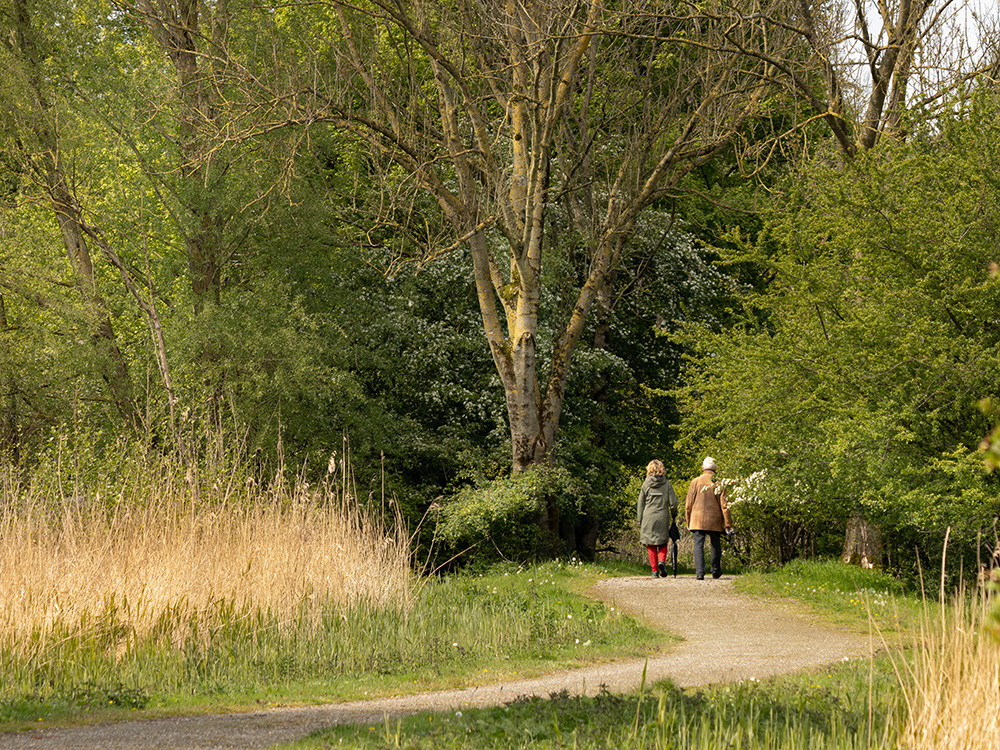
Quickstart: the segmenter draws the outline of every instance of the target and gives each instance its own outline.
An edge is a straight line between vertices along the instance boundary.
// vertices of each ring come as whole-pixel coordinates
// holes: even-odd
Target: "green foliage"
[[[193,125],[172,65],[144,22],[100,3],[28,2],[41,78],[32,82],[28,57],[9,45],[0,52],[7,75],[0,86],[0,230],[0,452],[30,464],[58,445],[65,424],[87,434],[88,456],[116,451],[121,423],[108,399],[107,370],[88,343],[89,325],[42,182],[31,182],[51,134],[83,217],[117,252],[142,298],[156,304],[177,403],[173,423],[150,321],[96,245],[90,247],[118,345],[137,385],[150,443],[212,441],[207,423],[268,456],[280,445],[291,461],[318,475],[348,437],[359,497],[387,491],[414,524],[434,500],[479,477],[497,478],[510,467],[506,403],[483,332],[471,263],[458,249],[422,262],[454,241],[453,226],[410,174],[342,129],[315,122],[307,132],[279,97],[261,96],[277,79],[295,87],[324,44],[323,66],[332,65],[342,33],[336,13],[323,6],[231,7],[222,69],[202,56],[206,116]],[[964,551],[997,511],[997,481],[977,471],[983,435],[986,461],[998,461],[996,421],[974,407],[997,397],[996,258],[1000,132],[995,101],[987,93],[955,104],[956,117],[844,169],[820,162],[795,171],[783,190],[770,173],[759,177],[776,195],[775,211],[736,218],[720,206],[750,207],[758,184],[744,179],[761,144],[794,127],[798,105],[772,97],[740,133],[747,150],[706,160],[636,217],[618,266],[582,334],[568,381],[553,471],[541,485],[460,490],[441,515],[449,545],[478,544],[477,553],[531,556],[556,543],[534,533],[540,508],[555,503],[564,547],[590,555],[597,534],[609,534],[627,519],[633,499],[620,486],[630,469],[659,456],[678,474],[690,455],[710,449],[734,476],[734,512],[763,562],[832,549],[847,517],[858,509],[885,526],[893,564],[901,566],[913,547],[934,559],[946,527]],[[547,210],[537,340],[539,361],[547,358],[592,265],[578,210],[618,173],[638,119],[597,117],[576,136],[603,147],[588,150],[593,175],[553,173]],[[698,48],[664,44],[661,31],[630,37],[612,34],[600,41],[621,52],[604,59],[588,111],[639,112],[652,97],[667,103],[676,84],[690,94]],[[428,150],[413,157],[431,169],[448,161],[429,124],[439,103],[426,53],[403,54],[403,36],[358,8],[347,14],[390,94],[401,97],[398,137]],[[465,45],[455,7],[428,8],[427,21],[444,53]],[[217,301],[194,290],[193,238],[220,264]],[[358,113],[369,86],[331,93],[330,107]],[[467,81],[486,101],[494,84],[468,55]],[[500,268],[510,259],[504,234],[493,226],[487,234]],[[773,278],[766,292],[731,310],[729,296]],[[635,21],[642,32],[685,23],[646,16]],[[687,409],[684,440],[678,444],[679,398]],[[646,76],[660,76],[661,87],[644,88]],[[695,359],[681,378],[684,351]]]
[[[993,471],[1000,466],[1000,425],[999,423],[983,441],[979,448],[985,452],[985,459],[988,470]],[[979,405],[982,410],[987,416],[995,418],[1000,418],[1000,407],[991,398],[987,397],[981,401]]]
[[[985,624],[993,638],[1000,644],[1000,582],[992,581],[987,584],[987,589],[991,594],[993,598],[993,603]]]
[[[329,400],[348,409],[353,400],[359,399],[358,389],[347,374],[338,368],[323,335],[322,318],[306,314],[301,301],[293,296],[287,286],[268,275],[256,279],[252,290],[232,289],[219,304],[209,304],[196,316],[181,315],[178,320],[171,320],[171,354],[176,365],[175,386],[182,405],[194,413],[226,410],[232,413],[227,421],[245,426],[245,438],[255,447],[262,447],[270,456],[281,438],[297,448],[296,453],[305,457],[310,447],[307,433],[314,430],[314,417],[319,407]]]
[[[576,509],[576,496],[580,489],[578,481],[565,469],[536,465],[518,474],[460,490],[442,506],[437,531],[439,539],[451,550],[462,551],[469,547],[477,547],[475,556],[487,559],[496,555],[504,559],[527,560],[549,555],[557,542],[539,529],[540,518],[550,505],[555,505],[563,512]]]
[[[60,157],[83,215],[121,259],[142,299],[156,306],[177,406],[171,410],[150,320],[97,246],[90,247],[119,346],[133,376],[151,442],[202,441],[204,424],[229,424],[230,436],[269,456],[279,444],[291,461],[319,475],[348,435],[359,496],[387,490],[414,524],[434,499],[475,475],[498,476],[510,465],[506,404],[483,333],[470,260],[457,249],[424,266],[425,256],[453,243],[452,229],[432,198],[420,193],[411,177],[343,130],[317,122],[307,132],[284,118],[282,99],[257,99],[277,79],[295,84],[318,46],[330,44],[323,64],[330,63],[342,32],[335,12],[313,5],[266,11],[248,6],[199,9],[204,14],[230,14],[224,44],[225,70],[199,54],[199,75],[213,85],[189,90],[145,22],[101,3],[46,0],[27,4],[37,31]],[[623,517],[614,492],[624,467],[668,454],[676,410],[662,387],[676,378],[680,353],[657,332],[685,306],[705,312],[713,304],[719,275],[678,224],[674,200],[639,216],[607,308],[585,332],[563,410],[560,461],[578,479],[560,514],[567,548],[592,551],[597,533],[611,530]],[[3,151],[5,253],[0,258],[0,289],[7,319],[0,327],[0,449],[32,463],[66,424],[88,424],[98,453],[115,445],[116,421],[100,366],[86,347],[86,315],[71,275],[44,192],[12,148]],[[548,355],[590,268],[585,239],[571,230],[576,190],[554,175],[547,237],[538,342],[541,357]],[[413,106],[400,116],[404,137],[424,127],[438,102],[427,56],[417,51],[403,67],[399,31],[377,26],[361,11],[347,14],[363,45],[370,45],[386,85]],[[595,106],[612,110],[642,106],[644,98],[633,85],[649,72],[641,62],[658,42],[611,36],[603,41],[620,48],[628,65],[611,64],[607,86],[595,91]],[[14,106],[0,109],[3,144],[33,149],[30,91],[22,62],[12,66],[0,96]],[[633,127],[624,119],[597,118],[591,126],[606,133],[605,147],[591,153],[598,181],[617,172]],[[465,43],[448,29],[459,20],[451,7],[431,8],[427,22],[440,31],[443,48]],[[200,259],[218,262],[217,290],[195,290]],[[663,74],[680,64],[675,51],[652,66]],[[497,257],[505,257],[503,232],[489,230]],[[362,96],[329,103],[356,112]],[[437,165],[435,138],[418,140]],[[496,82],[469,74],[483,94]],[[192,120],[192,101],[203,95],[205,108]],[[253,71],[253,83],[228,73]],[[198,37],[193,43],[204,53],[209,37]]]
[[[712,451],[751,501],[745,508],[751,534],[764,534],[774,522],[791,525],[799,553],[826,546],[850,513],[861,512],[880,525],[891,565],[915,574],[914,547],[926,561],[939,559],[946,529],[952,527],[952,560],[972,559],[976,535],[1000,510],[997,483],[984,474],[977,448],[988,427],[975,404],[996,390],[995,372],[1000,371],[1000,334],[993,322],[1000,297],[1000,282],[988,273],[995,254],[995,219],[1000,202],[997,178],[1000,108],[986,95],[932,138],[887,146],[842,169],[818,162],[796,173],[774,207],[765,234],[744,256],[765,265],[774,280],[764,293],[747,298],[744,323],[721,331],[689,324],[679,338],[694,351],[680,397],[684,401],[686,442]]]
[[[599,748],[697,750],[738,747],[750,750],[783,750],[790,748],[853,750],[895,747],[899,701],[888,659],[882,658],[872,666],[862,661],[822,671],[764,681],[754,680],[689,692],[666,682],[634,695],[619,696],[602,689],[595,697],[572,696],[564,692],[545,697],[522,698],[499,707],[434,714],[423,713],[379,726],[346,726],[326,731],[318,737],[294,744],[298,748],[356,747],[361,748],[404,747],[417,748]]]
[[[442,503],[435,536],[447,551],[438,553],[438,558],[461,552],[461,560],[491,561],[496,559],[529,560],[556,554],[573,555],[589,561],[595,558],[598,541],[613,538],[634,516],[637,487],[631,480],[636,474],[610,461],[592,447],[577,454],[568,454],[565,445],[560,450],[561,466],[533,466],[524,472],[491,480],[481,479],[472,485],[460,489]],[[541,524],[543,517],[554,513],[558,516],[558,534]]]
[[[651,211],[640,221],[615,279],[615,295],[608,309],[598,310],[578,348],[569,380],[561,424],[560,442],[574,445],[564,452],[580,452],[576,445],[587,441],[606,462],[640,467],[656,456],[671,466],[679,411],[669,388],[677,383],[683,363],[683,348],[662,334],[672,331],[680,319],[716,324],[724,314],[724,303],[736,282],[713,262],[714,255],[691,234],[674,228],[670,214]]]

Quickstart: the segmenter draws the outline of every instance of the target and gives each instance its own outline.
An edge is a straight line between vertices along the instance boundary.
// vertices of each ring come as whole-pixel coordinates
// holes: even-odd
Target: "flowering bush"
[[[747,476],[724,480],[734,524],[746,541],[753,561],[759,563],[784,563],[804,552],[829,552],[843,541],[843,508],[839,503],[823,502],[824,492],[803,474],[778,472],[761,469]]]

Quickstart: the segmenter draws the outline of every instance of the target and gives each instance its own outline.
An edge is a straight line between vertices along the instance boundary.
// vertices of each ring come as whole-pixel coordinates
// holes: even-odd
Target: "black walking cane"
[[[676,579],[677,575],[678,549],[678,541],[680,537],[680,533],[675,521],[672,522],[668,535],[671,541],[671,551],[673,575]]]
[[[745,567],[747,564],[747,559],[745,554],[737,540],[737,533],[734,529],[730,529],[724,534],[729,541],[736,556],[738,561]]]

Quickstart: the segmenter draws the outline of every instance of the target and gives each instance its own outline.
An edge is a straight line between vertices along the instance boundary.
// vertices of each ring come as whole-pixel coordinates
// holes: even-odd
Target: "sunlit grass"
[[[302,677],[351,648],[342,636],[345,613],[364,613],[367,620],[398,619],[412,606],[418,578],[411,570],[409,540],[405,528],[361,507],[344,488],[278,481],[262,488],[238,471],[203,484],[166,458],[126,471],[114,482],[74,478],[72,497],[63,497],[63,482],[25,480],[6,467],[0,510],[0,720],[62,712],[67,708],[147,707],[155,696],[227,694]],[[355,657],[344,669],[368,666]]]
[[[286,496],[259,496],[217,505],[161,496],[153,503],[119,501],[110,507],[98,501],[86,507],[69,506],[54,514],[32,498],[0,507],[0,630],[26,648],[32,637],[44,638],[54,629],[92,618],[114,607],[129,638],[142,638],[163,624],[163,613],[184,611],[183,619],[204,618],[223,601],[236,610],[255,609],[269,612],[277,621],[293,622],[322,601],[350,607],[363,601],[375,605],[406,606],[416,581],[410,573],[407,538],[371,522],[358,508],[321,494],[292,493]],[[183,629],[171,635],[178,643],[190,634]]]
[[[897,635],[910,623],[918,623],[923,600],[918,592],[910,590],[899,581],[883,571],[845,564],[835,560],[795,560],[782,567],[766,572],[746,572],[735,581],[736,590],[753,595],[782,598],[800,602],[839,626],[868,632],[873,624],[882,630],[884,636]]]
[[[902,736],[902,746],[914,750],[963,750],[967,748],[1000,748],[1000,633],[996,628],[1000,607],[1000,593],[994,585],[971,593],[960,590],[949,600],[926,606],[910,652],[894,660],[902,693],[906,702],[908,718]]]
[[[377,725],[337,728],[295,745],[299,748],[357,747],[464,748],[652,748],[698,750],[737,748],[744,750],[861,750],[865,748],[1000,748],[997,711],[1000,608],[995,595],[969,598],[960,593],[951,603],[929,603],[876,571],[863,571],[832,562],[809,561],[751,578],[743,587],[798,600],[828,614],[837,614],[857,627],[864,619],[880,650],[872,659],[855,659],[804,672],[771,679],[685,690],[664,683],[624,697],[604,693],[594,698],[564,695],[518,701],[499,707],[422,714]],[[891,637],[886,639],[877,619],[891,624]]]
[[[9,730],[52,719],[119,718],[132,710],[193,710],[197,705],[239,706],[348,699],[480,683],[657,650],[666,639],[612,607],[580,596],[597,578],[638,572],[634,566],[585,564],[575,559],[532,565],[501,564],[480,572],[421,577],[412,572],[408,536],[400,524],[386,522],[381,506],[367,511],[340,487],[277,483],[265,488],[246,481],[222,483],[217,495],[168,470],[156,476],[148,468],[141,481],[121,482],[117,493],[88,494],[83,483],[71,500],[6,479],[0,521],[0,723]],[[796,600],[850,627],[869,629],[882,644],[884,655],[797,675],[693,691],[657,684],[637,695],[533,699],[487,710],[423,715],[385,725],[338,730],[303,746],[691,748],[968,748],[1000,746],[997,721],[999,613],[987,597],[929,605],[883,574],[815,560],[737,579],[743,591]]]
[[[603,692],[592,698],[559,694],[546,698],[523,699],[490,709],[466,709],[421,714],[380,724],[335,728],[294,745],[297,749],[346,747],[367,748],[410,747],[430,750],[440,748],[590,748],[715,750],[721,747],[745,750],[825,749],[854,750],[895,747],[898,703],[892,688],[895,678],[888,659],[882,658],[872,665],[865,660],[763,681],[754,680],[688,691],[663,682],[627,696]]]
[[[134,710],[156,713],[337,700],[478,683],[655,650],[666,639],[626,616],[573,590],[609,572],[571,560],[526,567],[505,564],[477,574],[422,576],[414,570],[407,530],[388,512],[391,502],[361,506],[344,487],[276,481],[263,488],[236,467],[215,481],[191,481],[180,468],[123,467],[124,475],[99,482],[73,481],[74,495],[66,500],[53,482],[26,483],[7,474],[0,518],[0,645],[0,724],[10,729],[55,719],[117,718]]]

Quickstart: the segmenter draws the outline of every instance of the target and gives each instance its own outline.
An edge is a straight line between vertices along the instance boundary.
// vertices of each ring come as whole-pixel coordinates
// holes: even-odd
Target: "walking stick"
[[[677,543],[680,536],[680,533],[675,521],[672,521],[671,527],[668,533],[669,537],[671,540],[671,551],[673,575],[675,579],[677,577],[678,545]]]
[[[725,533],[726,538],[728,539],[737,558],[740,563],[745,566],[748,564],[744,553],[737,541],[737,534],[735,530],[730,530]]]

